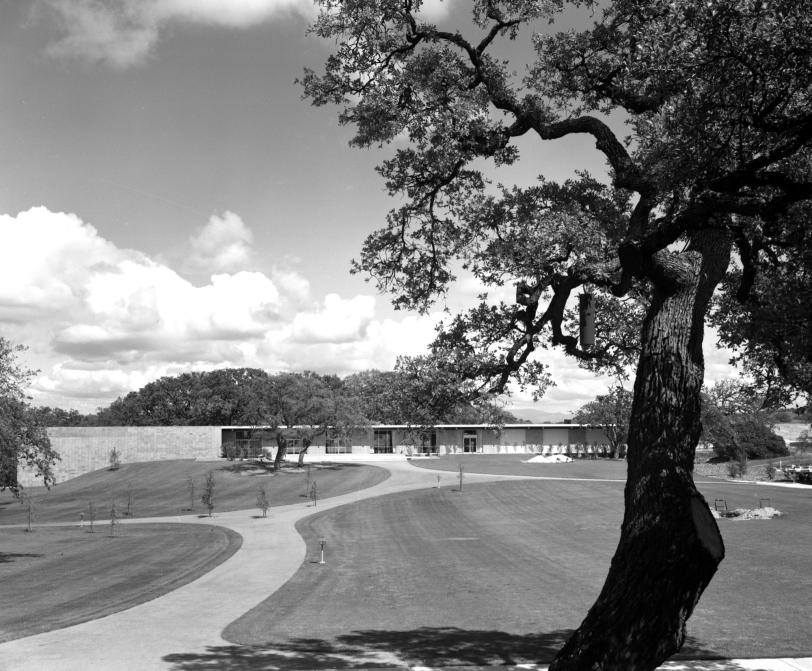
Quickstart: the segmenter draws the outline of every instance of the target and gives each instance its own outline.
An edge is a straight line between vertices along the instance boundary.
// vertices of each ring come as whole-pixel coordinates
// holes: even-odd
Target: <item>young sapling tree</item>
[[[30,493],[23,493],[21,500],[21,502],[25,507],[26,511],[27,525],[25,530],[28,532],[33,532],[32,524],[36,516],[35,505]]]
[[[110,515],[110,537],[115,537],[115,531],[119,516],[117,508],[115,499],[112,500]]]
[[[263,517],[267,517],[267,512],[270,505],[266,488],[265,484],[258,487],[257,494],[257,500],[256,498],[257,506],[261,511]]]
[[[94,501],[90,500],[88,504],[88,509],[89,533],[95,533],[94,525],[96,518],[97,510]]]
[[[109,470],[118,470],[121,464],[120,455],[115,447],[110,450],[109,457],[109,463],[110,465]]]
[[[211,517],[215,502],[215,490],[216,484],[214,471],[210,471],[207,475],[203,487],[203,492],[201,498],[201,500],[208,510],[209,517]]]
[[[189,510],[192,511],[194,510],[195,495],[195,482],[193,477],[190,474],[186,479],[186,486],[189,497]]]

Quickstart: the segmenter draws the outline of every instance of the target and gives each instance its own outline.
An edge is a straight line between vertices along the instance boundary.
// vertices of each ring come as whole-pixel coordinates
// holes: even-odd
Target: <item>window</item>
[[[388,454],[393,453],[393,449],[392,430],[374,430],[373,441],[373,450],[375,454],[389,453]]]
[[[287,438],[287,454],[298,454],[303,450],[302,438]]]
[[[421,434],[421,443],[419,447],[419,452],[423,454],[433,454],[437,453],[437,435],[435,431]]]
[[[262,437],[261,432],[250,430],[235,430],[233,440],[225,441],[233,445],[232,449],[233,451],[232,456],[240,459],[247,458],[255,458],[261,455],[262,451]]]
[[[473,453],[477,452],[477,431],[473,430],[465,430],[463,433],[463,452],[468,453]]]
[[[352,448],[350,440],[348,438],[328,437],[326,440],[326,454],[347,454],[352,453]]]

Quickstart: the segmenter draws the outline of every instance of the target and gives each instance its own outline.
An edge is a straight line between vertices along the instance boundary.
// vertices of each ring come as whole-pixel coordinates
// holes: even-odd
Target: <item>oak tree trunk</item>
[[[551,664],[549,671],[651,671],[680,649],[685,637],[685,624],[724,556],[723,541],[707,503],[694,485],[692,474],[695,450],[700,433],[700,394],[704,372],[702,346],[705,314],[713,291],[728,267],[730,240],[718,232],[704,231],[694,236],[688,249],[680,253],[659,252],[642,268],[654,285],[653,299],[641,329],[641,353],[637,370],[628,439],[628,473],[625,491],[625,513],[619,543],[600,595],[582,623]]]
[[[287,451],[287,440],[285,436],[278,432],[276,437],[277,443],[277,452],[274,461],[273,468],[274,472],[278,471]]]
[[[310,441],[306,439],[303,439],[303,447],[299,453],[298,460],[298,468],[302,468],[304,463],[304,457],[310,445]]]

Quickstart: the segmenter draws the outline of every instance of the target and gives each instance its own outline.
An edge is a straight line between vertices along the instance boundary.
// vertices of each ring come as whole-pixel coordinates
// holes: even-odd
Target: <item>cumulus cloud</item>
[[[39,358],[30,364],[43,370],[34,387],[38,403],[86,406],[93,398],[99,406],[162,375],[233,366],[248,366],[276,370],[314,369],[342,374],[370,368],[391,368],[398,354],[419,352],[430,342],[437,316],[408,316],[399,321],[377,318],[375,297],[362,295],[344,299],[336,293],[314,300],[307,279],[291,269],[275,269],[269,274],[238,269],[239,254],[230,254],[231,272],[215,273],[202,287],[193,284],[169,266],[134,250],[123,250],[101,236],[98,230],[77,216],[37,207],[14,216],[0,215],[0,234],[5,243],[0,249],[0,326],[8,337],[18,336]],[[216,257],[218,240],[225,249],[229,240],[250,241],[249,233],[236,213],[211,218],[193,237],[201,256]]]
[[[50,55],[57,57],[74,57],[119,68],[124,68],[142,63],[150,54],[166,29],[174,23],[192,23],[241,28],[259,24],[280,15],[295,13],[308,17],[313,15],[313,4],[306,0],[40,0],[40,15],[47,17],[55,23],[61,37],[46,49]]]
[[[124,68],[141,62],[147,57],[158,40],[159,24],[157,18],[145,10],[150,3],[140,4],[123,0],[114,0],[107,2],[100,0],[42,0],[47,15],[53,18],[60,33],[60,38],[48,46],[47,53],[55,57],[73,57],[92,62],[97,62],[120,68]]]
[[[232,271],[245,267],[252,257],[253,234],[240,217],[233,212],[227,211],[222,215],[213,215],[206,224],[195,232],[190,240],[190,253],[186,264],[193,270],[204,270],[212,272]]]
[[[61,37],[48,47],[48,53],[56,57],[74,57],[119,68],[124,68],[140,64],[149,56],[167,28],[174,24],[192,23],[235,28],[245,28],[263,23],[282,16],[298,15],[310,20],[315,17],[316,9],[312,0],[39,0],[43,15],[53,19]],[[422,13],[427,19],[436,20],[446,15],[452,0],[425,0]]]
[[[22,313],[29,320],[42,316],[74,309],[82,299],[80,289],[95,271],[113,267],[133,254],[118,249],[100,236],[95,228],[71,214],[53,213],[43,207],[35,207],[14,217],[0,214],[0,229],[4,243],[0,248],[0,320],[13,321]]]
[[[328,294],[325,298],[323,306],[316,311],[297,314],[292,325],[292,341],[303,344],[324,343],[339,343],[352,342],[364,337],[367,328],[374,317],[375,299],[370,296],[357,296],[346,301],[336,294]]]

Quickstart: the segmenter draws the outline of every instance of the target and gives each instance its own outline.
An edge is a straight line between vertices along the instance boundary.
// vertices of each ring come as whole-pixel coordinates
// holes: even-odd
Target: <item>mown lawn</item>
[[[578,625],[599,592],[618,538],[622,511],[622,483],[545,480],[465,486],[462,494],[452,488],[430,489],[369,500],[311,516],[299,524],[308,544],[309,559],[284,587],[226,629],[225,639],[250,646],[255,656],[283,668],[348,668],[403,663],[434,665],[491,664],[549,661],[568,634]],[[787,513],[783,519],[768,521],[720,521],[728,555],[692,618],[683,657],[803,656],[812,654],[808,633],[809,595],[812,591],[808,553],[812,543],[812,491],[716,483],[700,485],[707,499],[726,498],[729,507],[753,507],[760,497],[770,496],[772,505]],[[320,538],[327,540],[327,565],[316,564]]]
[[[572,478],[626,480],[627,471],[626,460],[616,459],[576,459],[567,463],[526,463],[534,455],[524,454],[505,454],[499,455],[473,454],[456,454],[430,458],[418,458],[410,460],[412,464],[420,468],[458,472],[461,464],[465,472],[557,478]],[[697,478],[697,480],[705,480],[708,478]]]
[[[317,483],[318,496],[322,499],[375,485],[388,477],[388,472],[378,467],[354,464],[316,464],[301,469],[288,464],[277,473],[249,462],[175,460],[171,461],[124,464],[117,470],[98,470],[58,484],[48,490],[43,487],[32,487],[24,490],[32,495],[37,523],[78,521],[81,512],[87,517],[91,500],[99,511],[99,518],[108,518],[114,499],[119,513],[134,518],[207,513],[206,508],[201,501],[204,480],[209,472],[215,472],[215,512],[256,508],[257,488],[265,486],[272,507],[305,501],[308,478]],[[0,493],[0,525],[26,523],[27,511],[8,491]],[[189,496],[188,477],[193,479],[195,487],[194,497]]]
[[[75,624],[107,615],[155,598],[194,580],[238,551],[242,541],[238,533],[219,527],[197,524],[130,524],[118,526],[111,537],[109,524],[96,523],[94,533],[89,533],[89,526],[36,527],[31,533],[19,528],[0,528],[0,600],[5,606],[0,612],[0,642]]]

